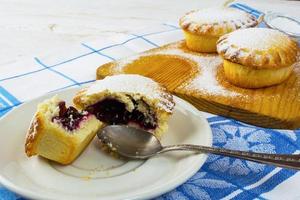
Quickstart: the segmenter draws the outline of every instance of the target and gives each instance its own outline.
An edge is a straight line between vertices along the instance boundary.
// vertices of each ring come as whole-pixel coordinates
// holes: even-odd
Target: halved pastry
[[[106,124],[124,124],[138,127],[153,133],[160,138],[167,128],[167,123],[169,118],[172,113],[175,104],[172,95],[166,91],[166,89],[151,79],[138,75],[128,75],[121,75],[109,76],[101,80],[96,81],[93,85],[80,91],[73,100],[76,107],[80,109],[85,110],[95,115],[98,119]]]
[[[85,111],[81,112],[71,106],[67,108],[64,101],[60,100],[56,95],[54,97],[45,101],[38,105],[38,109],[33,118],[26,137],[25,150],[27,156],[39,155],[62,164],[70,164],[83,150],[90,142],[96,134],[99,129],[101,128],[102,124],[94,115]]]
[[[206,8],[189,12],[180,19],[180,25],[183,30],[186,41],[186,44],[188,48],[194,51],[208,53],[216,52],[216,43],[220,36],[233,31],[239,29],[247,28],[256,26],[259,22],[254,16],[240,10],[231,8]]]
[[[299,48],[297,42],[286,35],[276,30],[265,28],[250,28],[246,29],[240,30],[227,34],[220,38],[217,45],[218,52],[224,59],[224,64],[223,64],[225,76],[229,82],[240,87],[249,88],[259,88],[278,84],[286,80],[292,72],[294,64],[298,62],[299,58]]]

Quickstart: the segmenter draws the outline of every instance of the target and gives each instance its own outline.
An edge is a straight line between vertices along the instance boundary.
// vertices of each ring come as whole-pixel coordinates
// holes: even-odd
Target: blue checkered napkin
[[[25,101],[34,97],[39,96],[48,92],[70,87],[77,87],[94,81],[95,75],[95,70],[99,65],[159,46],[182,39],[182,34],[176,24],[163,24],[146,30],[136,32],[130,35],[120,35],[109,40],[100,40],[87,42],[67,49],[69,51],[56,52],[55,56],[50,56],[42,58],[35,58],[8,65],[0,69],[0,116],[5,115],[9,110]],[[257,199],[276,198],[272,193],[275,187],[283,183],[290,177],[296,174],[296,171],[277,168],[248,161],[213,155],[210,155],[207,161],[201,169],[190,179],[185,183],[174,190],[157,198],[157,200],[182,199]],[[260,128],[222,117],[209,115],[208,120],[213,131],[213,146],[234,149],[272,153],[294,153],[298,151],[300,142],[299,131],[276,130]],[[11,200],[24,199],[0,186],[0,199]],[[242,4],[237,3],[230,6],[232,7],[243,10],[259,17],[261,12]]]

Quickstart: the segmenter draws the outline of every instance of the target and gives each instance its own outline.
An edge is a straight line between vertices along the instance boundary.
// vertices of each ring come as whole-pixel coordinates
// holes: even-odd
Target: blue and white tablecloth
[[[35,58],[4,66],[0,70],[0,116],[5,115],[9,110],[25,101],[48,92],[70,87],[76,87],[95,81],[95,69],[100,65],[130,55],[182,39],[182,34],[177,25],[172,23],[155,27],[128,35],[121,35],[105,40],[93,41],[80,44],[67,48],[62,52],[54,52],[54,55],[41,58]],[[280,192],[271,193],[278,186],[297,173],[296,171],[284,169],[243,160],[214,155],[210,155],[202,168],[190,179],[185,183],[174,190],[157,198],[157,200],[183,199],[262,199],[275,198]],[[245,124],[238,121],[218,116],[209,115],[208,120],[213,132],[213,146],[249,151],[272,153],[297,153],[300,148],[300,131],[276,130],[261,128]],[[0,200],[24,199],[0,186]],[[258,17],[263,13],[245,5],[236,3],[231,5],[231,7],[244,10]],[[289,192],[287,191],[285,199],[289,199]]]

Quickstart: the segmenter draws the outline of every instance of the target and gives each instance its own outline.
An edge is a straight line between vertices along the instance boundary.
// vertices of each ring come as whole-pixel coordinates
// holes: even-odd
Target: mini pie
[[[99,129],[101,128],[102,124],[95,116],[85,111],[81,113],[71,106],[67,108],[64,101],[60,100],[56,95],[54,97],[45,101],[38,105],[38,109],[33,118],[29,129],[27,133],[25,145],[25,151],[28,156],[38,155],[62,164],[69,164],[78,156],[94,137]]]
[[[151,79],[138,75],[132,75],[128,74],[126,75],[121,75],[109,76],[101,80],[96,81],[93,85],[78,92],[73,100],[74,104],[77,108],[85,110],[95,115],[98,119],[106,124],[127,124],[133,126],[137,126],[154,134],[159,138],[166,131],[168,119],[172,113],[175,104],[172,95],[166,91],[166,89]]]
[[[193,51],[211,53],[216,52],[216,43],[220,36],[238,29],[248,28],[251,27],[255,27],[258,23],[255,17],[249,14],[239,10],[231,8],[208,8],[204,9],[196,10],[188,13],[180,19],[180,25],[183,30],[186,41],[187,47]]]
[[[235,85],[246,88],[259,88],[279,84],[288,78],[293,69],[293,65],[298,61],[299,55],[299,48],[297,42],[286,35],[276,30],[265,28],[251,28],[247,29],[239,30],[225,35],[218,40],[217,47],[218,53],[223,57],[224,61],[223,65],[225,76],[228,80],[230,82]]]

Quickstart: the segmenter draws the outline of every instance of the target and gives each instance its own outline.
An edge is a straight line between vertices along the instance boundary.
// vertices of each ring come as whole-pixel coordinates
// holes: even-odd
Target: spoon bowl
[[[158,152],[159,152],[163,149],[159,139],[156,138],[156,136],[149,132],[143,130],[128,126],[114,125],[110,125],[112,126],[107,126],[100,131],[97,135],[101,142],[109,147],[114,151],[123,156],[136,159],[142,159],[147,158],[153,156]]]

